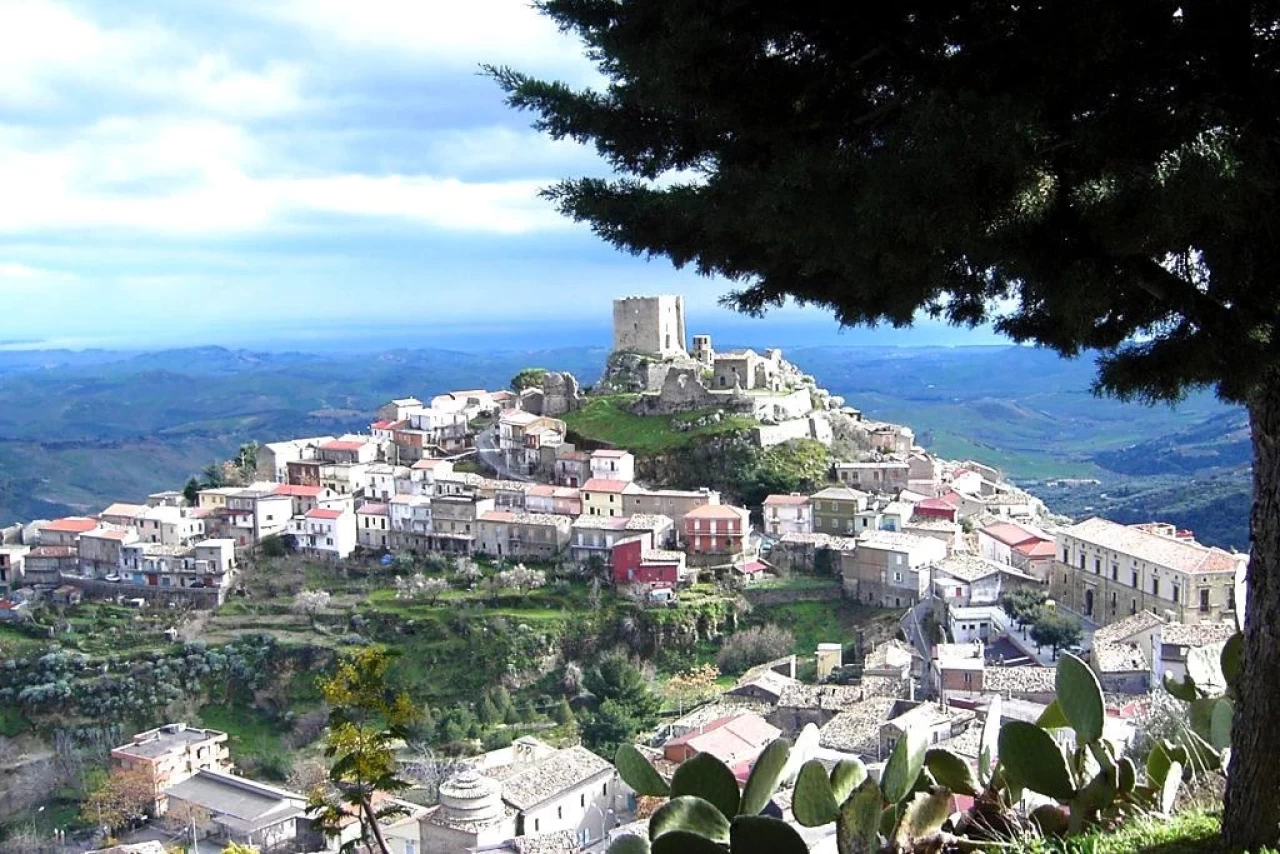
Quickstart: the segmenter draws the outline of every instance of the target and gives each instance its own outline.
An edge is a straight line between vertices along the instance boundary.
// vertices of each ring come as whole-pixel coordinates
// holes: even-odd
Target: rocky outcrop
[[[594,391],[601,394],[638,393],[656,391],[662,387],[671,368],[698,369],[698,363],[690,357],[659,358],[654,356],[628,351],[615,351],[608,357],[602,378],[595,386]]]
[[[542,392],[541,414],[550,417],[555,417],[580,409],[585,399],[578,382],[573,374],[566,372],[550,371],[541,379],[540,388]]]

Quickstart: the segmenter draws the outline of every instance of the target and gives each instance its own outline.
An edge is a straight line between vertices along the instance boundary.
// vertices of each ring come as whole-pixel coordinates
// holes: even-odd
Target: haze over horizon
[[[760,325],[716,306],[729,285],[618,252],[538,198],[537,190],[568,175],[608,174],[606,165],[587,146],[549,140],[503,104],[498,86],[478,72],[481,63],[503,64],[583,86],[600,79],[575,42],[519,0],[480,0],[470,4],[376,0],[354,6],[333,0],[293,0],[275,4],[197,0],[177,6],[153,0],[107,6],[74,0],[0,0],[0,111],[0,182],[9,190],[0,201],[0,340],[29,346],[134,348],[194,344],[259,345],[333,341],[382,323],[409,330],[400,339],[457,325],[501,329],[536,320],[548,342],[583,343],[585,327],[607,331],[611,298],[630,293],[683,292],[694,320],[709,328],[777,328],[788,345],[804,341],[916,345],[997,343],[995,335],[926,324],[918,331],[882,330],[839,333],[829,315],[814,309],[783,308]]]

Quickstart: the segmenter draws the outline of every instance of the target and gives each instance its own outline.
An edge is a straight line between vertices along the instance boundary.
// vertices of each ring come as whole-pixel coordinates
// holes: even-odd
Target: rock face
[[[595,392],[604,394],[657,392],[661,388],[669,371],[675,368],[697,368],[697,363],[690,357],[659,358],[630,351],[617,351],[609,355],[602,378],[595,388]]]
[[[580,409],[584,399],[577,380],[570,372],[547,372],[540,385],[542,396],[541,414],[550,417],[555,417]]]

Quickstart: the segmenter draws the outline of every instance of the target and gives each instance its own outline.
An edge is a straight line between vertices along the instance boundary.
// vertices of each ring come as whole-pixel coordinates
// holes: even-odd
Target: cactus
[[[1220,745],[1229,739],[1232,707],[1229,698],[1200,696],[1193,677],[1173,687],[1193,694],[1191,742],[1159,744],[1147,760],[1141,786],[1137,767],[1103,736],[1105,714],[1099,680],[1081,659],[1064,652],[1056,673],[1056,698],[1036,724],[1014,721],[1000,726],[1000,698],[993,699],[982,731],[977,776],[961,758],[940,748],[929,749],[921,730],[908,730],[895,745],[877,784],[858,761],[841,761],[829,772],[812,757],[816,734],[805,729],[794,750],[784,738],[771,743],[760,755],[741,794],[732,773],[717,759],[703,753],[680,766],[668,785],[630,744],[619,749],[616,762],[620,775],[637,793],[671,797],[651,818],[648,841],[626,836],[611,845],[609,854],[806,854],[801,836],[778,817],[771,800],[779,786],[795,781],[791,807],[797,823],[810,828],[835,823],[839,854],[874,854],[884,847],[894,850],[979,847],[1019,828],[1011,809],[1029,790],[1058,802],[1035,809],[1029,820],[1046,836],[1072,835],[1144,812],[1171,809],[1186,768],[1207,767],[1220,760]],[[1239,646],[1223,654],[1222,672],[1229,692],[1238,672]],[[975,798],[974,812],[955,821],[950,813],[953,793]],[[1069,729],[1074,734],[1075,748],[1066,751],[1052,733]]]

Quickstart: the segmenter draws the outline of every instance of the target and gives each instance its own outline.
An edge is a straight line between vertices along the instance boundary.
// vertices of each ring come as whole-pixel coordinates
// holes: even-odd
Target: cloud
[[[73,281],[77,279],[75,275],[67,272],[36,267],[17,262],[0,262],[0,281],[17,281],[28,282],[51,281]]]

